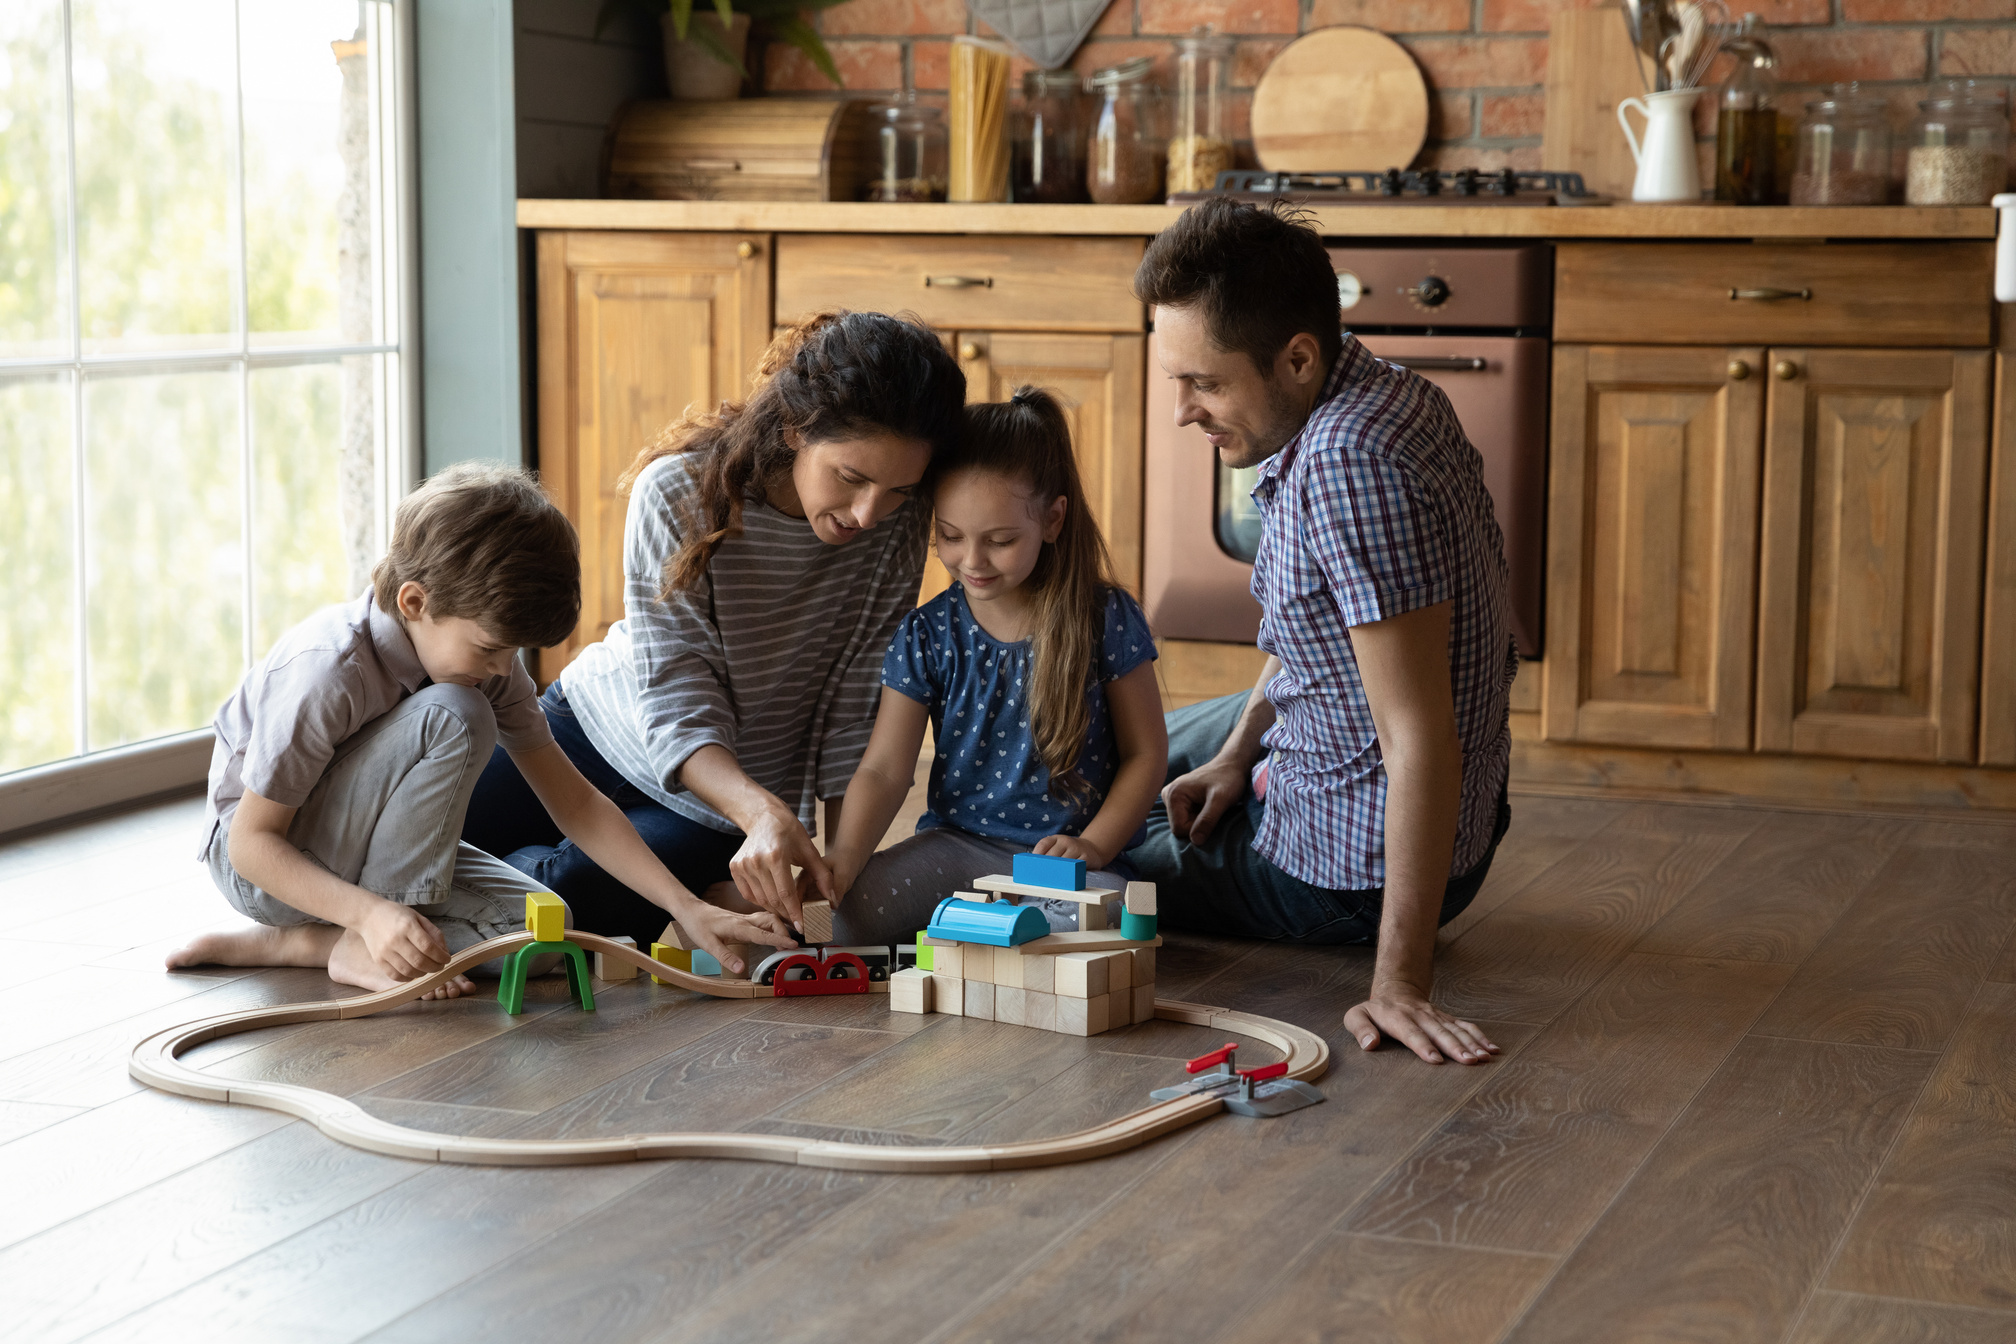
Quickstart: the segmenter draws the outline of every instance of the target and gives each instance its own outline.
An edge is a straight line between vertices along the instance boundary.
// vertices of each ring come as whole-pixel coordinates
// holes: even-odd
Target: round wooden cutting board
[[[1429,113],[1428,92],[1423,74],[1401,43],[1373,29],[1347,26],[1320,29],[1307,34],[1285,48],[1264,72],[1254,93],[1249,124],[1260,165],[1271,171],[1379,170],[1409,166],[1426,141]]]

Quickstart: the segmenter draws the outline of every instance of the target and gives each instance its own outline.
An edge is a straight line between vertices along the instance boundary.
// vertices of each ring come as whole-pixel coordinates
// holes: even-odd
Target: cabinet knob
[[[1789,381],[1798,377],[1800,370],[1796,362],[1789,360],[1779,360],[1774,366],[1774,374],[1779,380]]]
[[[971,362],[979,359],[983,353],[982,347],[975,342],[967,341],[960,344],[958,353],[961,360]]]
[[[1748,378],[1751,370],[1747,362],[1740,359],[1730,360],[1727,367],[1727,377],[1733,381],[1742,381]]]
[[[755,257],[758,249],[754,243],[745,240],[738,243],[736,248],[737,256],[745,260]]]

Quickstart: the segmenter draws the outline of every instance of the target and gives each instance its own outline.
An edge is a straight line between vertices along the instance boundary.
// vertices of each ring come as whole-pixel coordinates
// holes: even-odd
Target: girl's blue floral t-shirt
[[[924,705],[930,713],[936,752],[929,779],[928,810],[917,825],[920,831],[948,824],[971,833],[1028,844],[1052,834],[1078,835],[1095,817],[1118,770],[1118,748],[1104,687],[1157,655],[1140,605],[1120,589],[1107,589],[1098,666],[1087,670],[1087,698],[1091,713],[1079,771],[1092,790],[1079,806],[1049,796],[1050,774],[1033,741],[1027,697],[1031,668],[1030,642],[1004,643],[991,637],[973,617],[960,584],[956,584],[903,619],[885,658],[881,684]],[[1130,847],[1145,840],[1144,832],[1129,841]]]

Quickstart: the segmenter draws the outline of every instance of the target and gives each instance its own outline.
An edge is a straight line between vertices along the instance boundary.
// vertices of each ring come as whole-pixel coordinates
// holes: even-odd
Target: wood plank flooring
[[[719,1161],[520,1171],[426,1165],[353,1151],[282,1115],[153,1094],[124,1076],[127,1050],[154,1029],[217,1011],[338,993],[319,971],[160,971],[162,948],[229,915],[190,857],[201,803],[187,799],[0,845],[0,1164],[0,1265],[11,1340],[628,1341],[1336,1340],[1460,1344],[1697,1340],[1769,1344],[2000,1344],[2016,1335],[2016,824],[1515,795],[1513,826],[1482,894],[1440,939],[1437,999],[1483,1024],[1505,1050],[1485,1067],[1427,1066],[1392,1048],[1360,1053],[1339,1020],[1369,983],[1366,949],[1291,948],[1170,933],[1158,961],[1161,994],[1274,1015],[1325,1034],[1337,1052],[1323,1105],[1265,1122],[1223,1116],[1112,1159],[1040,1171],[907,1178]],[[598,986],[598,1013],[580,1014],[551,979],[533,983],[523,1017],[504,1018],[488,996],[211,1042],[190,1057],[219,1076],[311,1083],[400,1122],[477,1134],[568,1137],[693,1127],[901,1144],[990,1142],[1066,1132],[1133,1110],[1222,1035],[1163,1021],[1084,1041],[960,1018],[891,1016],[882,999],[717,1001],[639,982]]]

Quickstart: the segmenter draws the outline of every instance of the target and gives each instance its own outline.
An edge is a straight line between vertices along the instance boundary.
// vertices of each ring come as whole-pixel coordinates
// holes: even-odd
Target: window
[[[410,473],[406,146],[399,32],[403,6],[384,0],[8,0],[0,6],[0,575],[0,773],[201,728],[273,638],[314,608],[361,592]]]

